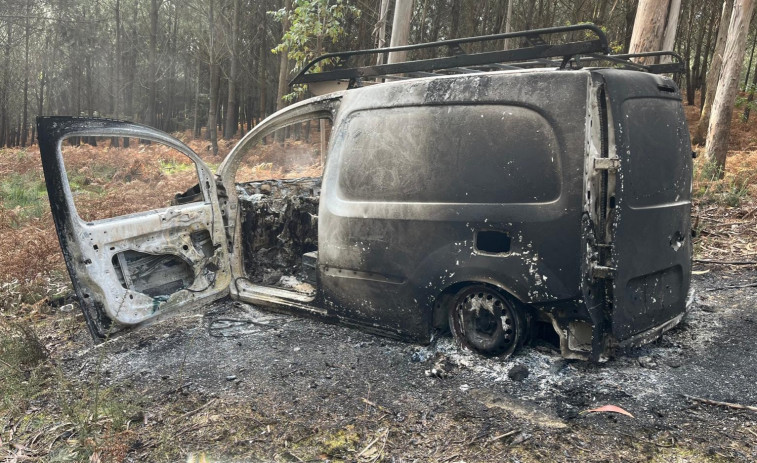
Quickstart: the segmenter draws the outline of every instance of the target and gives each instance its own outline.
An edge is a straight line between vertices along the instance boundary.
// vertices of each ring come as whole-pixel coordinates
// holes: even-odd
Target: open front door
[[[307,266],[315,272],[318,250],[317,242],[323,232],[318,229],[318,216],[322,166],[326,163],[327,139],[327,127],[334,118],[343,93],[333,93],[293,104],[263,120],[245,135],[229,153],[217,170],[217,174],[227,194],[223,207],[227,214],[226,226],[230,230],[229,239],[230,258],[233,283],[230,288],[231,298],[250,303],[294,309],[325,316],[326,312],[319,307],[317,280],[314,273],[305,286],[295,278],[295,285],[281,283],[306,272]]]
[[[95,338],[103,338],[123,326],[134,325],[172,310],[193,306],[225,295],[229,287],[230,275],[224,227],[213,175],[207,165],[187,146],[169,135],[142,125],[112,120],[64,117],[39,117],[37,121],[41,156],[51,210],[68,271],[91,332]],[[188,179],[198,185],[161,208],[137,212],[99,220],[84,220],[72,189],[73,182],[64,162],[63,140],[77,136],[92,143],[96,136],[135,139],[159,143],[179,152],[172,159],[181,158]],[[136,185],[146,197],[160,194],[171,188],[170,181]],[[135,151],[118,152],[112,149],[110,156],[128,156]],[[88,171],[101,164],[93,154]],[[167,173],[157,172],[159,180],[171,179]],[[150,169],[135,162],[134,168]],[[90,184],[92,180],[84,179],[81,184]]]

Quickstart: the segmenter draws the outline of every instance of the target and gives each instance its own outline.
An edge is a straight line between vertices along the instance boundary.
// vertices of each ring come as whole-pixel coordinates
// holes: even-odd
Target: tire
[[[510,297],[495,288],[484,285],[473,285],[464,288],[453,297],[449,309],[449,325],[457,344],[464,348],[468,348],[488,357],[498,356],[507,358],[519,349],[525,340],[527,328],[526,314],[521,311]]]

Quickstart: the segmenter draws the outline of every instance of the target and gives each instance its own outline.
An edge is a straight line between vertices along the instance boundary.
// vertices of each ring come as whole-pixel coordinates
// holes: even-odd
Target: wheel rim
[[[503,355],[512,353],[517,346],[521,334],[519,317],[512,303],[495,290],[484,287],[476,287],[463,291],[456,300],[452,322],[453,334],[463,346],[471,348],[485,355]]]

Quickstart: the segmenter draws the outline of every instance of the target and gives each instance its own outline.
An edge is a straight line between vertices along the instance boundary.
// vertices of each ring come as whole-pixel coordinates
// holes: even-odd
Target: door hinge
[[[617,171],[620,166],[620,160],[616,157],[610,158],[594,158],[594,170],[600,170]]]
[[[613,279],[617,270],[616,268],[606,266],[594,265],[591,272],[593,278],[598,279]]]

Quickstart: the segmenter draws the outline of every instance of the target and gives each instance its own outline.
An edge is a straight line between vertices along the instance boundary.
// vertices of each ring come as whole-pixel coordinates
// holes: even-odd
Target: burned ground
[[[161,321],[92,348],[82,328],[73,335],[78,340],[58,354],[65,374],[83,381],[99,376],[104,389],[115,390],[134,401],[126,461],[181,460],[189,453],[204,453],[213,461],[260,459],[266,461],[360,460],[411,461],[753,461],[757,456],[757,413],[702,404],[686,396],[748,404],[757,403],[757,372],[752,366],[757,360],[752,338],[757,320],[753,312],[757,291],[736,287],[755,280],[757,271],[729,272],[714,267],[695,279],[696,301],[684,323],[651,345],[622,351],[614,358],[600,365],[562,359],[556,350],[538,341],[509,360],[487,359],[457,348],[446,336],[427,346],[402,343],[310,319],[272,313],[226,300],[205,311]],[[585,411],[604,405],[618,405],[635,417]],[[175,436],[166,443],[165,432]]]

